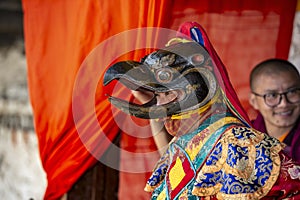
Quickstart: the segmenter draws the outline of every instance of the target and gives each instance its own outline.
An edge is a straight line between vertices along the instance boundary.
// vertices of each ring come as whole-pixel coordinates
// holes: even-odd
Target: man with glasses
[[[295,160],[300,161],[300,126],[299,122],[300,110],[300,78],[299,73],[295,66],[286,60],[278,59],[269,59],[262,62],[255,66],[250,75],[250,81],[251,93],[249,99],[250,104],[259,112],[258,116],[253,122],[253,127],[262,132],[265,132],[274,137],[275,137],[287,145],[286,149],[288,152]]]

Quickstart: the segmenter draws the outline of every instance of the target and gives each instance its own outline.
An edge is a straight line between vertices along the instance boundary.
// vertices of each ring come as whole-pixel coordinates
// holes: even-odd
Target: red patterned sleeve
[[[266,197],[262,199],[280,199],[299,200],[300,198],[300,165],[298,164],[289,157],[283,152],[282,151],[278,154],[280,154],[281,162],[281,166],[280,173],[278,177],[278,179],[273,187]]]

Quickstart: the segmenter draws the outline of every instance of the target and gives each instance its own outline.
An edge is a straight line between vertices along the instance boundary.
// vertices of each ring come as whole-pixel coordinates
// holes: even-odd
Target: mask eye
[[[164,83],[168,83],[172,80],[173,76],[172,71],[170,69],[166,68],[162,69],[161,69],[156,72],[156,78],[159,82]]]

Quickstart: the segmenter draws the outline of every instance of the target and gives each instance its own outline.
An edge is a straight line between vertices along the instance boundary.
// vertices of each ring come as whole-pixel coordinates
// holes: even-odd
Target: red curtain
[[[122,133],[121,146],[123,150],[121,161],[121,168],[134,168],[138,165],[147,169],[152,168],[157,158],[152,138],[140,136],[149,133],[147,122],[131,118],[111,108],[110,104],[106,100],[105,92],[101,84],[103,73],[107,66],[92,66],[109,62],[85,59],[95,53],[91,50],[111,37],[124,31],[141,27],[161,27],[176,30],[183,21],[197,21],[206,29],[211,41],[228,70],[229,75],[245,108],[251,113],[247,100],[249,91],[248,78],[251,68],[257,63],[264,59],[272,57],[287,58],[291,39],[293,20],[297,1],[270,0],[224,0],[216,1],[168,0],[164,1],[146,0],[116,0],[112,1],[98,0],[88,0],[84,1],[76,0],[51,1],[37,0],[22,0],[24,15],[24,28],[26,53],[28,68],[28,85],[34,116],[35,129],[38,137],[41,160],[47,174],[48,184],[44,199],[57,199],[69,190],[79,177],[100,158],[117,134]],[[147,176],[147,172],[134,173],[127,171],[121,173],[119,197],[124,199],[149,198],[142,190]],[[100,60],[105,58],[111,52],[116,52],[121,47],[130,42],[125,39],[116,45],[103,47],[103,52],[99,56]],[[134,52],[123,57],[137,60],[145,54],[147,50]],[[154,152],[152,156],[139,158],[127,152]],[[121,95],[128,97],[128,92],[120,89]],[[119,128],[118,117],[122,125],[126,125],[127,129]],[[139,126],[144,127],[143,132],[139,131]],[[135,46],[140,38],[137,36]],[[136,133],[132,136],[127,132]]]

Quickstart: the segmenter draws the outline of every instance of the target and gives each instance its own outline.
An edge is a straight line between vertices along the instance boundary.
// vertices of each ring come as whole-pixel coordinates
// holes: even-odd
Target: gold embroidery
[[[166,193],[164,189],[159,195],[158,194],[157,200],[165,200],[166,198]]]
[[[185,38],[181,38],[175,37],[177,38],[172,38],[171,41],[170,39],[166,45],[167,47],[173,44],[180,43],[192,42],[190,41],[192,40],[183,39]]]
[[[256,156],[256,149],[255,147],[256,143],[250,140],[239,142],[242,141],[236,138],[235,138],[231,131],[228,135],[230,135],[231,140],[223,140],[221,141],[223,146],[227,146],[227,148],[229,144],[233,144],[242,147],[247,147],[248,149],[248,155],[247,153],[248,161],[244,156],[243,159],[238,160],[236,165],[233,167],[229,166],[226,162],[223,167],[226,173],[230,173],[238,177],[245,179],[249,179],[252,173],[254,168],[254,164]]]
[[[216,185],[212,187],[202,188],[196,188],[194,187],[192,191],[193,196],[194,195],[201,196],[210,196],[214,195],[218,193],[222,187],[222,184],[221,183],[217,183]]]
[[[241,124],[240,120],[234,117],[226,117],[217,121],[203,130],[201,131],[196,135],[194,137],[189,143],[186,148],[186,152],[189,156],[192,161],[193,161],[198,154],[202,147],[204,143],[208,140],[211,135],[211,133],[213,133],[226,124],[231,123],[239,123]]]
[[[144,191],[149,192],[153,192],[156,187],[158,187],[156,186],[160,184],[158,184],[154,186],[151,186],[147,184],[146,185],[144,188]]]

